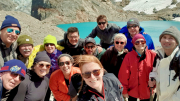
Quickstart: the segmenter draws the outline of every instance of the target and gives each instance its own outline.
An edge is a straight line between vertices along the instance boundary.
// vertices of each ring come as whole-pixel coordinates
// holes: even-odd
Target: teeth
[[[97,82],[96,81],[95,79],[94,81],[90,81],[93,83]]]
[[[41,72],[45,72],[45,70],[40,70]]]

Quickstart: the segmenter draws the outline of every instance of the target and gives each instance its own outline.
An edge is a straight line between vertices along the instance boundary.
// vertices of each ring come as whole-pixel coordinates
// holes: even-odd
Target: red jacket
[[[57,70],[51,74],[51,76],[49,82],[49,86],[54,95],[55,99],[58,101],[69,101],[70,99],[70,95],[68,95],[68,90],[69,90],[66,84],[63,73],[59,68],[58,70]],[[76,67],[71,67],[71,71],[69,80],[69,84],[71,80],[71,76],[76,73],[80,73],[80,69]]]
[[[126,55],[121,66],[120,70],[118,74],[118,77],[124,88],[123,90],[123,94],[127,94],[128,92],[128,95],[133,97],[136,98],[140,98],[141,100],[145,99],[149,99],[150,97],[150,88],[148,86],[149,77],[149,73],[152,71],[153,67],[153,63],[156,53],[151,50],[148,50],[146,47],[145,53],[140,58],[138,55],[136,51],[134,50],[133,50]]]

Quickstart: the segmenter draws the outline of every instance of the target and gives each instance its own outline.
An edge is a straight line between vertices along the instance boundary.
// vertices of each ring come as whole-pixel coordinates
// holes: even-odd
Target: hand
[[[100,53],[103,51],[103,48],[99,46],[97,46],[99,54]]]
[[[156,83],[156,80],[151,81],[151,80],[150,78],[148,82],[149,86],[150,87],[154,87]]]
[[[108,48],[106,49],[108,50],[112,49],[114,46],[113,45]]]
[[[123,94],[123,97],[128,98],[129,98],[129,95],[127,94]]]
[[[124,53],[128,53],[129,52],[128,49],[124,49]]]
[[[143,32],[143,34],[148,34],[145,32]]]

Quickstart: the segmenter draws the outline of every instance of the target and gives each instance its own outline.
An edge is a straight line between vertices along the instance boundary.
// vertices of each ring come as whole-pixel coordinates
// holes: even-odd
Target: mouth
[[[40,70],[40,73],[46,73],[46,70]]]
[[[62,70],[67,72],[69,69],[70,68],[65,68]]]
[[[90,83],[95,83],[99,80],[95,79],[97,80],[91,80]]]

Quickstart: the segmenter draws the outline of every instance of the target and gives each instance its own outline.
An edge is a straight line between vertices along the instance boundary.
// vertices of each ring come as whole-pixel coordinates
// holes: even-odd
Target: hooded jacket
[[[150,88],[148,86],[149,77],[149,73],[151,72],[153,68],[153,64],[156,53],[152,51],[147,49],[147,46],[144,53],[141,57],[139,57],[137,52],[134,49],[126,55],[124,59],[119,72],[118,77],[124,88],[123,93],[123,94],[127,94],[132,97],[136,98],[140,98],[140,100],[147,99],[151,98],[150,97]]]
[[[125,47],[127,49],[130,51],[132,51],[133,45],[131,41],[132,41],[132,37],[131,37],[129,32],[128,31],[127,26],[125,26],[118,32],[120,33],[124,33],[124,35],[125,35],[127,39],[127,43]],[[143,35],[146,41],[146,45],[148,46],[148,49],[155,49],[153,41],[150,35],[146,34],[142,34],[144,33],[144,28],[140,27],[139,32],[139,33]]]
[[[57,44],[64,47],[64,50],[62,50],[62,53],[66,53],[72,56],[74,55],[78,55],[82,54],[82,50],[85,42],[85,40],[80,38],[78,39],[78,43],[76,45],[72,45],[69,41],[67,37],[67,33],[68,32],[64,33],[64,39],[57,41]]]
[[[103,30],[101,30],[98,26],[98,24],[87,37],[90,37],[95,38],[97,36],[100,40],[101,45],[103,43],[111,45],[113,44],[113,41],[114,35],[118,33],[120,29],[120,27],[115,24],[109,23],[108,23],[106,28]]]
[[[156,88],[158,101],[180,101],[180,90],[178,88],[180,85],[180,83],[179,76],[176,77],[174,81],[173,78],[175,75],[176,74],[175,71],[170,69],[170,67],[169,67],[172,60],[176,53],[179,49],[179,47],[176,47],[173,52],[172,52],[170,56],[166,57],[165,58],[165,53],[163,49],[162,48],[158,50],[157,49],[158,54],[156,59],[154,63],[154,67],[152,72],[150,73],[150,77],[154,77],[156,80]]]

